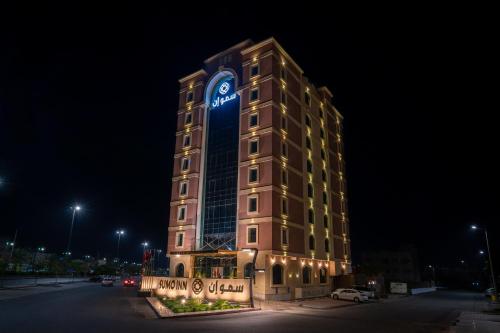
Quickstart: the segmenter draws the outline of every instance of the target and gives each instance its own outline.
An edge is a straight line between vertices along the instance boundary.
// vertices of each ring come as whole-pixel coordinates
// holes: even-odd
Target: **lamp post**
[[[143,252],[145,252],[146,247],[150,246],[148,245],[150,244],[146,241],[140,244],[143,246]]]
[[[7,245],[10,246],[11,246],[11,251],[9,257],[9,265],[10,263],[11,262],[14,251],[14,249],[16,242],[18,231],[17,229],[16,229],[13,242],[7,242]]]
[[[116,233],[118,236],[117,250],[117,254],[118,264],[120,263],[119,251],[120,247],[120,241],[122,236],[123,236],[125,232],[122,228],[121,230],[117,230]]]
[[[76,212],[81,210],[81,207],[78,205],[76,205],[70,208],[73,210],[72,217],[70,231],[68,241],[67,249],[67,253],[70,253],[71,242],[73,230],[74,223]]]
[[[434,266],[430,265],[428,265],[428,267],[432,272],[432,274],[435,286],[437,287],[436,275],[435,268]]]
[[[482,229],[484,232],[487,247],[489,262],[490,266],[490,270],[493,288],[494,288],[494,292],[492,295],[492,301],[496,301],[498,291],[496,287],[496,284],[494,272],[493,265],[491,257],[491,253],[489,243],[487,228],[486,227],[480,228],[476,225],[472,225],[471,228],[473,230],[477,230]],[[480,255],[481,254],[485,253],[482,251],[480,251]]]

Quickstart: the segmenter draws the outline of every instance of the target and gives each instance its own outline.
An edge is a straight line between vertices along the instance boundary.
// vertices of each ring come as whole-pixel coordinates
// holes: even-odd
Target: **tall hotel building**
[[[349,222],[347,211],[345,165],[343,154],[342,116],[331,103],[332,93],[325,87],[317,88],[303,75],[303,71],[274,39],[270,38],[257,44],[247,40],[205,60],[203,68],[179,80],[180,86],[168,243],[171,277],[248,278],[252,276],[252,262],[256,253],[254,296],[261,299],[290,299],[327,294],[351,269]]]

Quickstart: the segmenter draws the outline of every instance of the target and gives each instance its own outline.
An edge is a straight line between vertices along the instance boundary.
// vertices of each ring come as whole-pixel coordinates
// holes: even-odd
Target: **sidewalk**
[[[255,300],[255,306],[259,307],[263,310],[268,310],[279,311],[297,309],[304,308],[325,310],[330,309],[356,305],[358,303],[350,302],[351,301],[334,300],[329,297],[317,297],[319,298],[304,299],[300,300],[286,301],[263,301]]]
[[[483,312],[477,312],[467,311],[461,312],[460,316],[457,319],[456,324],[450,328],[450,332],[457,333],[470,333],[468,332],[487,333],[493,332],[497,333],[500,332],[500,304],[495,304],[487,303],[484,308]]]

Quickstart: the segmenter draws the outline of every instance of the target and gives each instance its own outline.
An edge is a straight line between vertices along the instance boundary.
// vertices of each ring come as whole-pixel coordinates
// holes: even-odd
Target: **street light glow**
[[[479,228],[475,225],[471,225],[471,229],[473,230],[477,230]]]
[[[480,255],[483,255],[484,253],[483,249],[482,251],[481,249],[479,252]]]
[[[80,206],[76,206],[75,208],[78,212],[81,208]]]
[[[122,235],[126,232],[123,230],[118,230],[117,229],[116,234],[121,235]]]

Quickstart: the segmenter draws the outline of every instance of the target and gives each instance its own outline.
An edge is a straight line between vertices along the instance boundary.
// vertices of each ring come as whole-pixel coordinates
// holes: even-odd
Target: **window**
[[[256,244],[258,241],[258,227],[256,226],[248,226],[247,229],[247,244]]]
[[[281,174],[281,182],[283,186],[288,186],[288,173],[286,169],[282,169]]]
[[[306,146],[308,149],[312,149],[312,145],[311,140],[309,136],[307,136],[306,139]]]
[[[309,92],[305,91],[304,96],[304,100],[306,104],[306,105],[310,106],[311,104],[311,98]]]
[[[307,191],[308,195],[309,198],[313,198],[313,188],[312,184],[308,183]]]
[[[255,139],[249,140],[248,153],[249,155],[258,154],[259,152],[259,139],[257,138]]]
[[[258,75],[259,73],[259,65],[257,62],[256,64],[252,64],[250,67],[250,77],[253,77]]]
[[[310,250],[314,250],[315,248],[315,240],[313,235],[310,235],[309,238],[309,248]]]
[[[312,173],[313,171],[312,161],[308,159],[307,162],[307,171],[308,173]]]
[[[249,97],[249,101],[252,102],[257,101],[259,98],[259,89],[258,87],[256,88],[252,88],[250,91]]]
[[[272,268],[272,284],[275,285],[279,285],[283,284],[283,268],[281,265],[277,264],[274,264]]]
[[[325,267],[321,267],[323,268],[320,268],[320,283],[327,283],[327,269]]]
[[[194,94],[193,91],[188,91],[186,95],[186,103],[192,102],[194,98]]]
[[[186,112],[184,122],[185,125],[189,125],[192,124],[192,112]]]
[[[281,214],[286,215],[288,215],[288,199],[283,197],[281,199]]]
[[[321,107],[319,111],[319,116],[320,118],[324,118],[324,115],[323,110]]]
[[[248,172],[248,183],[255,183],[259,181],[259,167],[258,165],[256,166],[249,167]]]
[[[258,211],[258,195],[252,195],[248,197],[248,213],[257,213]]]
[[[247,263],[244,267],[244,278],[251,278],[252,276],[253,268],[253,264],[251,263]]]
[[[281,144],[281,155],[286,158],[287,156],[288,158],[288,146],[286,142],[284,141],[282,141]]]
[[[181,181],[179,187],[179,195],[182,196],[187,196],[188,192],[188,182],[186,181]]]
[[[326,176],[326,172],[323,168],[322,171],[322,181],[326,182],[327,181]]]
[[[328,228],[329,223],[328,216],[326,215],[324,215],[323,221],[324,223],[324,227],[327,228]]]
[[[184,134],[183,143],[183,147],[189,147],[191,144],[191,134],[186,134],[185,136]]]
[[[179,248],[183,247],[184,243],[184,232],[177,232],[176,235],[176,241],[175,243],[177,248]]]
[[[286,106],[287,104],[287,95],[286,90],[282,89],[281,88],[280,95],[280,103]]]
[[[286,69],[282,64],[280,71],[280,77],[282,80],[286,80]]]
[[[323,128],[320,128],[320,136],[323,140],[325,137],[325,133]]]
[[[190,160],[190,158],[186,157],[185,157],[181,159],[181,171],[184,172],[189,170]]]
[[[330,246],[329,246],[330,244],[328,239],[325,239],[324,244],[326,254],[327,253],[331,252],[330,251]]]
[[[184,277],[184,264],[181,263],[177,265],[175,269],[175,277]]]
[[[287,117],[283,115],[281,115],[281,129],[285,131],[289,130],[288,129],[288,126]]]
[[[311,127],[311,120],[309,116],[307,115],[305,115],[305,121],[307,126],[310,127]]]
[[[251,113],[249,116],[249,128],[255,127],[259,125],[259,115],[256,111],[255,113]]]
[[[185,205],[178,207],[177,216],[177,220],[180,221],[185,221],[186,219],[186,214],[187,206]]]
[[[283,228],[282,226],[281,231],[281,244],[285,246],[288,246],[289,244],[289,230],[287,228]]]
[[[304,266],[302,270],[302,280],[303,284],[310,284],[311,282],[311,268],[308,266]]]
[[[323,191],[323,197],[322,195],[323,200],[323,204],[327,205],[328,203],[328,198],[327,193]]]
[[[324,150],[325,149],[321,149],[321,156],[322,160],[326,160],[326,154]]]
[[[315,222],[314,212],[312,208],[309,208],[308,211],[308,221],[310,224],[314,224]]]

